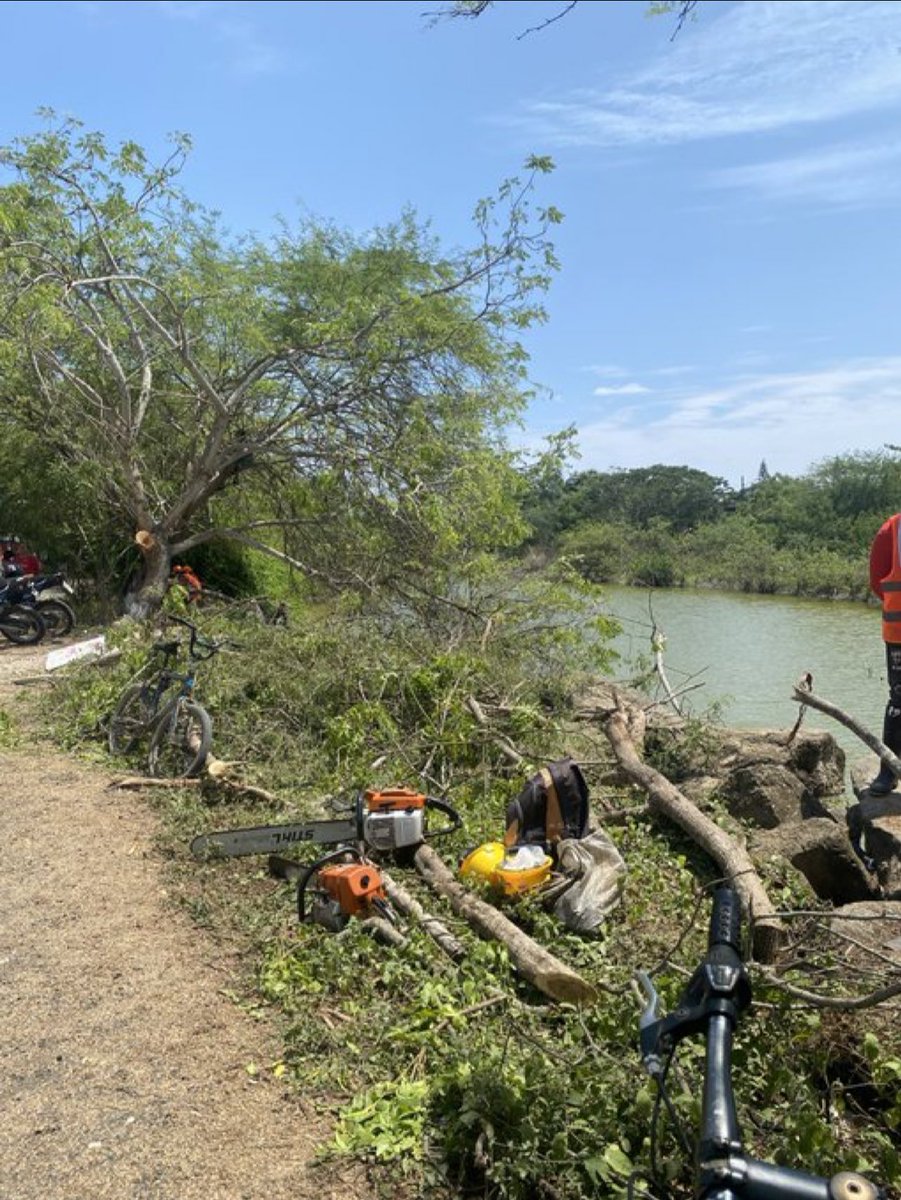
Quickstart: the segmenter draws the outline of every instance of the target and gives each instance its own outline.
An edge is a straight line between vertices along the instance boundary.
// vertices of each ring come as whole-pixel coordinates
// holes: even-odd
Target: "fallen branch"
[[[511,996],[500,992],[458,1011],[451,1016],[445,1018],[433,1027],[433,1033],[437,1033],[461,1018],[469,1016],[474,1013],[499,1004],[510,1001]]]
[[[360,919],[360,926],[378,940],[393,947],[403,947],[406,943],[406,937],[386,919],[378,916],[371,916]]]
[[[131,776],[111,779],[107,786],[110,789],[135,790],[143,788],[162,787],[174,788],[172,787],[187,788],[200,787],[202,780],[196,777],[163,778],[142,776]]]
[[[901,982],[892,984],[861,997],[829,996],[807,990],[786,982],[771,970],[758,964],[757,969],[767,982],[795,998],[803,1000],[819,1008],[850,1011],[873,1007],[897,996],[901,995]]]
[[[465,700],[465,705],[475,719],[478,725],[488,731],[490,739],[507,759],[515,765],[520,766],[525,762],[525,758],[512,744],[508,739],[499,733],[490,731],[489,723],[485,714],[475,697],[470,696]]]
[[[665,670],[663,659],[664,651],[666,644],[666,635],[654,624],[651,636],[651,646],[654,657],[654,666],[665,692],[666,698],[679,717],[684,716],[682,707],[672,688]]]
[[[799,730],[804,718],[806,711],[805,704],[800,704],[797,718],[785,741],[785,746],[790,746],[794,740]],[[800,692],[809,693],[812,688],[813,678],[811,672],[806,672],[795,686],[795,690]]]
[[[382,870],[381,875],[389,901],[401,912],[415,921],[436,943],[454,962],[465,956],[465,947],[438,919],[426,912],[418,901],[389,875]]]
[[[501,941],[507,948],[514,965],[521,975],[546,995],[556,1000],[574,1003],[591,1003],[597,998],[597,989],[525,933],[496,908],[482,900],[461,884],[432,848],[424,844],[417,849],[414,860],[417,870],[435,891],[449,900],[454,911],[467,920],[481,936]]]
[[[881,741],[855,719],[832,703],[821,698],[812,693],[795,686],[793,696],[800,704],[812,707],[824,713],[845,726],[866,744],[897,777],[901,779],[901,760]]]
[[[625,714],[617,709],[606,718],[604,727],[620,766],[630,778],[648,793],[651,811],[666,816],[686,832],[717,864],[739,894],[752,922],[754,954],[759,961],[768,962],[773,961],[784,938],[784,928],[747,851],[697,808],[667,779],[640,759],[629,735]]]

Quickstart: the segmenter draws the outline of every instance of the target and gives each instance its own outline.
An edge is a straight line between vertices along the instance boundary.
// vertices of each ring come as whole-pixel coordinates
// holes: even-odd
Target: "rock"
[[[877,873],[885,898],[889,900],[901,900],[901,789],[883,796],[871,795],[866,785],[878,770],[878,759],[873,755],[869,760],[855,763],[851,773],[852,785],[858,798],[853,819],[859,827],[866,852],[875,862]]]
[[[872,968],[879,965],[873,962],[873,953],[901,965],[901,902],[894,900],[870,901],[847,904],[830,918],[830,927],[837,935],[852,939],[855,944],[853,954],[858,966]]]
[[[845,755],[830,734],[817,731],[800,733],[788,746],[783,731],[745,731],[728,730],[723,732],[721,755],[718,762],[719,792],[736,818],[764,829],[773,829],[785,824],[832,816],[823,798],[843,793]]]
[[[733,817],[763,829],[774,829],[786,824],[796,824],[811,818],[829,819],[828,809],[812,794],[804,782],[785,764],[757,760],[742,762],[721,779],[719,790]]]
[[[819,898],[840,905],[851,902],[869,900],[879,895],[878,883],[858,857],[845,830],[831,819],[815,818],[756,833],[749,839],[748,848],[756,862],[778,855],[783,857],[804,875]]]

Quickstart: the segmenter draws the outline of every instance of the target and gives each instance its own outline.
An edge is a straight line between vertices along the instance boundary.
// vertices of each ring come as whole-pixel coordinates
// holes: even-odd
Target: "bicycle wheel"
[[[123,693],[109,721],[108,732],[108,744],[110,752],[115,755],[125,755],[133,752],[140,741],[147,733],[157,710],[153,702],[153,694],[150,688],[141,684],[134,684]]]
[[[52,637],[64,637],[73,629],[76,619],[75,612],[66,602],[56,599],[39,600],[36,607],[38,613],[45,625],[48,635]]]
[[[13,606],[0,610],[0,631],[9,641],[19,645],[34,645],[41,641],[45,633],[45,626],[41,617],[33,610],[17,606]]]
[[[148,765],[151,776],[166,778],[191,777],[199,773],[208,755],[212,740],[212,722],[210,716],[200,704],[186,700],[181,700],[166,711],[155,727],[151,740],[148,756]]]

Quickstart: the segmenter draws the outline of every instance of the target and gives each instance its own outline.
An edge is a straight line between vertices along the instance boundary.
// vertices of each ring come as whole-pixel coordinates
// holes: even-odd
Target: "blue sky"
[[[421,15],[442,1],[93,0],[1,0],[0,141],[38,129],[37,107],[50,106],[118,139],[131,137],[160,153],[171,130],[191,133],[196,147],[182,181],[192,196],[221,211],[232,230],[268,232],[278,214],[310,213],[358,230],[390,220],[411,204],[449,246],[466,241],[472,207],[533,153],[550,154],[558,166],[539,194],[567,214],[556,241],[562,266],[548,299],[549,322],[525,336],[539,390],[515,442],[532,446],[565,425],[578,426],[582,469],[681,463],[724,476],[734,485],[755,479],[762,459],[771,471],[799,474],[824,457],[901,441],[901,343],[898,336],[901,265],[901,3],[704,0],[676,38],[671,17],[647,17],[645,0],[582,0],[570,14],[537,33],[518,35],[561,10],[563,0],[502,0],[479,20],[432,24]]]

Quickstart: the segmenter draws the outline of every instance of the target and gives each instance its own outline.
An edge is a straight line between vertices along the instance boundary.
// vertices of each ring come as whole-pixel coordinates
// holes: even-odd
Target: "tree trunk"
[[[521,975],[546,995],[559,1001],[574,1003],[590,1003],[597,999],[597,990],[573,970],[528,936],[497,909],[480,899],[461,884],[432,848],[424,843],[416,852],[414,861],[418,871],[434,890],[448,899],[454,911],[465,918],[482,936],[500,941],[507,947],[512,962]]]
[[[747,851],[697,808],[668,780],[640,759],[630,738],[624,712],[615,711],[605,720],[604,727],[618,761],[628,776],[648,793],[651,810],[666,816],[686,832],[717,864],[741,897],[744,908],[751,915],[755,958],[762,962],[773,961],[784,938],[784,931]]]
[[[171,562],[171,552],[168,544],[160,539],[157,535],[146,530],[139,530],[134,539],[142,554],[142,564],[129,583],[124,602],[126,615],[136,620],[143,620],[155,614],[160,607],[168,585]]]

